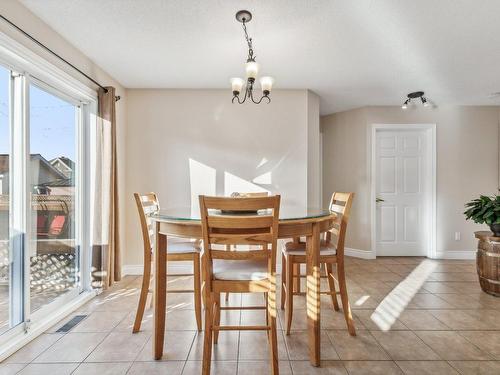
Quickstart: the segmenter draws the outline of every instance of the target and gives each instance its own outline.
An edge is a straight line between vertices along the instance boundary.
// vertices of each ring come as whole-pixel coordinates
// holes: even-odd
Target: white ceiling
[[[399,105],[409,91],[423,90],[435,104],[500,104],[500,99],[489,99],[489,94],[500,91],[500,1],[495,0],[263,0],[53,0],[19,0],[26,6],[127,88],[227,88],[230,96],[229,77],[243,75],[243,67],[246,57],[246,46],[240,24],[235,21],[234,14],[238,9],[249,9],[255,15],[248,27],[262,73],[276,77],[276,88],[309,88],[321,96],[321,114],[368,105]]]

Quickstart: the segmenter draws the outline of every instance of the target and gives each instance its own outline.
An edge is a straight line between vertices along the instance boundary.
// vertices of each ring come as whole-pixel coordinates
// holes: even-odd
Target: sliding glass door
[[[29,87],[29,139],[28,184],[31,203],[30,213],[30,311],[34,312],[51,303],[61,296],[78,290],[80,277],[80,243],[77,237],[78,217],[78,201],[79,189],[77,178],[79,168],[78,153],[78,123],[79,107],[73,103],[60,97],[44,88],[32,83]]]
[[[90,102],[84,102],[65,92],[26,73],[17,73],[14,69],[0,64],[0,344],[30,330],[33,324],[40,323],[52,316],[54,311],[62,309],[77,298],[83,290],[89,290],[90,280],[89,212],[88,185],[88,165]]]

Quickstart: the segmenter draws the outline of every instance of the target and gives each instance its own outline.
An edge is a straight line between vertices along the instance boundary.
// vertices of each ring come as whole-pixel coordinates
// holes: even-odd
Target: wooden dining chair
[[[269,196],[269,194],[266,190],[265,192],[246,192],[248,193],[236,192],[231,194],[231,197],[265,197]],[[233,249],[235,248],[230,245],[226,245],[226,250],[230,251],[235,250]],[[225,301],[228,302],[229,300],[229,293],[225,293]]]
[[[150,287],[152,281],[151,272],[152,254],[154,238],[154,229],[149,215],[159,211],[160,208],[158,199],[155,193],[142,194],[134,193],[135,199],[139,214],[142,232],[144,249],[144,262],[142,286],[133,329],[133,333],[137,333],[140,329],[148,294],[152,291]],[[194,276],[194,286],[193,290],[169,290],[168,293],[194,293],[194,304],[197,327],[200,332],[202,328],[201,309],[201,293],[200,242],[182,238],[177,238],[169,237],[167,240],[167,262],[172,261],[191,261],[193,264],[193,274],[175,274],[166,276]]]
[[[346,285],[344,261],[344,242],[354,193],[347,193],[335,192],[332,196],[329,209],[338,214],[333,226],[326,234],[325,239],[320,241],[320,264],[325,266],[326,274],[320,277],[328,279],[329,291],[322,291],[321,294],[326,294],[331,295],[333,305],[335,310],[338,311],[339,307],[336,294],[340,294],[343,310],[349,333],[355,337],[355,328],[349,303]],[[281,309],[285,308],[286,322],[286,335],[290,334],[293,312],[293,295],[300,295],[305,294],[294,290],[293,281],[297,279],[300,284],[300,277],[306,277],[300,274],[300,264],[306,264],[306,244],[298,239],[285,244],[282,251],[281,304]],[[336,265],[336,272],[339,280],[335,279],[333,269]],[[337,280],[340,292],[336,291],[335,282]]]
[[[229,198],[200,196],[200,206],[204,251],[202,259],[203,274],[205,287],[205,330],[202,371],[203,375],[210,374],[212,343],[216,344],[219,332],[226,330],[263,330],[267,332],[270,349],[271,373],[275,375],[279,373],[278,366],[277,330],[276,325],[276,263],[277,241],[279,218],[280,195],[267,197]],[[258,326],[220,326],[220,310],[255,310],[261,309],[266,310],[266,325]],[[227,292],[238,293],[267,293],[268,300],[265,306],[220,306],[220,295]],[[259,245],[261,249],[254,249],[230,251],[215,249],[219,245]]]

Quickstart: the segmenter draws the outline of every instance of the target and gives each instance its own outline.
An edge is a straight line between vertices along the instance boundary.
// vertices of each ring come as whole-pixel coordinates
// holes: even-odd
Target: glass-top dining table
[[[332,228],[333,224],[339,220],[337,214],[326,209],[296,206],[282,203],[279,218],[278,239],[306,237],[306,295],[309,350],[310,363],[314,366],[320,366],[320,275],[319,252],[320,234]],[[156,245],[154,251],[154,267],[155,273],[154,292],[154,318],[153,351],[155,359],[161,359],[163,355],[163,349],[165,329],[166,301],[167,296],[166,283],[166,253],[162,245],[167,243],[167,236],[201,239],[202,233],[199,208],[195,207],[174,207],[163,209],[150,216],[155,223]]]

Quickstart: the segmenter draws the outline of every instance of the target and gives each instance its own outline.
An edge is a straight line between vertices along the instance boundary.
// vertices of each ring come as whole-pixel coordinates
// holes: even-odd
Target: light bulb
[[[404,110],[406,110],[408,107],[408,101],[405,101],[403,105],[400,107]]]
[[[422,102],[424,107],[428,107],[429,105],[429,103],[426,98],[422,97]]]
[[[231,78],[231,84],[233,93],[235,93],[239,94],[241,91],[244,84],[244,80],[240,78],[236,77],[237,78]]]
[[[246,73],[247,78],[250,78],[254,79],[257,77],[259,69],[259,65],[257,62],[253,61],[248,61],[250,62],[247,62],[245,67]]]
[[[273,78],[268,76],[265,76],[260,78],[260,82],[261,88],[263,92],[268,94],[271,92],[273,84],[274,84],[274,80]]]

